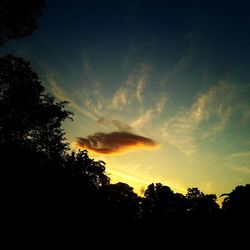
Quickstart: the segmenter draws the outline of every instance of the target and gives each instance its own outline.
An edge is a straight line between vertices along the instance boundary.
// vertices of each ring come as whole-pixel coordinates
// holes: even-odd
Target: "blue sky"
[[[69,107],[75,114],[74,121],[65,123],[66,136],[73,146],[77,148],[77,137],[81,137],[93,158],[106,160],[107,170],[113,182],[123,181],[134,187],[138,191],[152,182],[161,182],[180,192],[185,192],[186,188],[197,186],[205,192],[219,194],[230,191],[236,185],[249,183],[250,179],[250,8],[249,1],[137,1],[52,1],[48,1],[43,16],[39,20],[39,28],[32,36],[8,43],[0,52],[2,54],[11,53],[22,56],[30,61],[41,77],[48,90],[59,99],[71,101]],[[104,147],[109,149],[110,154],[100,153]]]

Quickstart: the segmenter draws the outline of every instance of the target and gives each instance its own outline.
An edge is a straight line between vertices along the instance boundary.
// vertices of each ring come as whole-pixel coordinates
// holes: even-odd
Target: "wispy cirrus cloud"
[[[166,101],[166,97],[164,96],[160,96],[153,107],[147,109],[141,112],[141,114],[131,123],[131,127],[135,129],[140,129],[151,123],[153,119],[159,116],[162,112],[164,108]]]
[[[192,48],[190,46],[181,57],[175,62],[170,70],[162,77],[161,82],[162,85],[169,81],[170,79],[184,70],[188,68],[191,64],[193,56]]]
[[[60,87],[58,83],[54,80],[49,80],[50,88],[53,94],[58,100],[65,101],[69,101],[69,107],[83,115],[89,118],[94,121],[97,120],[97,117],[91,112],[78,105],[66,92],[62,87]]]
[[[250,174],[250,151],[242,151],[240,152],[232,153],[229,157],[233,164],[231,168],[230,166],[230,169],[236,172],[243,174],[243,175]]]
[[[131,123],[131,126],[134,128],[138,129],[142,128],[146,126],[146,124],[150,123],[150,121],[151,121],[154,114],[152,109],[148,109],[135,120]]]
[[[239,88],[232,84],[228,84],[224,81],[222,81],[217,85],[212,87],[202,94],[198,96],[190,108],[183,109],[177,113],[177,115],[166,120],[162,129],[163,136],[167,142],[171,144],[187,155],[191,155],[197,151],[197,147],[196,140],[210,138],[222,131],[229,123],[232,116],[238,111],[239,107],[242,109],[242,101],[238,96]]]
[[[119,120],[119,116],[115,115],[116,118],[103,117],[97,120],[97,124],[102,126],[106,129],[114,129],[111,127],[115,127],[119,132],[127,132],[136,134],[137,133],[145,133],[145,131],[148,135],[151,131],[146,129],[151,127],[153,122],[157,119],[164,109],[166,101],[166,96],[163,94],[159,96],[161,97],[157,97],[156,101],[153,105],[153,106],[145,110],[141,109],[140,112],[139,116],[138,116],[134,119],[132,119],[128,122],[123,122],[124,118]]]
[[[117,109],[122,110],[129,104],[130,104],[129,96],[128,91],[126,88],[122,87],[121,88],[117,90],[112,100],[113,106]]]
[[[83,115],[89,118],[93,121],[96,121],[104,112],[104,106],[103,97],[101,93],[101,83],[96,76],[92,68],[90,63],[86,60],[84,60],[82,74],[78,75],[77,77],[69,70],[68,74],[71,76],[69,80],[70,84],[65,82],[61,77],[48,69],[46,69],[45,75],[48,87],[51,92],[57,99],[61,100],[65,100],[69,101],[69,107],[73,110],[75,114]]]
[[[122,110],[133,103],[142,103],[144,98],[143,93],[148,75],[149,67],[147,64],[142,64],[140,65],[139,65],[137,70],[129,75],[127,81],[121,86],[118,89],[115,93],[112,99],[113,106],[115,109]]]
[[[180,112],[174,117],[167,120],[164,124],[162,130],[162,134],[166,141],[174,146],[182,152],[186,154],[187,155],[191,155],[196,152],[197,148],[196,143],[195,145],[194,130],[196,125],[192,123],[194,122],[193,121],[188,112]]]
[[[77,137],[77,145],[82,148],[101,154],[119,154],[139,149],[150,150],[156,149],[159,145],[153,140],[149,138],[135,134],[127,132],[121,132],[117,132],[105,133],[95,133],[94,135],[90,135],[86,137]]]
[[[98,125],[104,125],[104,126],[108,125],[112,125],[117,129],[119,130],[117,131],[124,131],[128,132],[132,131],[132,127],[129,125],[125,123],[122,123],[120,120],[116,119],[101,118],[96,121]]]
[[[86,78],[86,81],[93,86],[92,91],[98,96],[100,96],[100,91],[101,83],[99,79],[96,76],[93,70],[91,65],[88,60],[84,59],[83,67],[84,71],[84,74]]]
[[[142,102],[143,99],[142,94],[145,84],[145,79],[139,79],[139,81],[137,83],[135,93],[136,98],[138,102]]]
[[[135,85],[136,85],[135,90],[135,95],[136,99],[140,104],[143,100],[143,94],[142,94],[145,87],[147,78],[148,76],[149,70],[149,66],[145,64],[142,64],[140,67],[137,79]]]
[[[250,151],[242,151],[244,152],[239,152],[231,154],[230,157],[230,158],[237,159],[247,159],[247,157],[250,161]]]
[[[245,166],[234,166],[230,168],[232,169],[232,170],[239,173],[246,175],[250,174],[250,165],[249,167]]]
[[[139,65],[133,74],[128,75],[127,81],[116,92],[112,99],[102,94],[101,84],[95,75],[90,63],[84,61],[83,69],[84,73],[84,77],[79,79],[84,83],[82,85],[76,85],[72,84],[71,88],[66,89],[54,79],[57,77],[48,74],[48,80],[51,91],[59,100],[69,100],[70,102],[69,106],[78,117],[84,115],[96,124],[104,126],[105,130],[114,130],[110,127],[115,127],[118,131],[135,132],[143,132],[136,130],[146,127],[156,117],[161,113],[164,107],[166,100],[165,96],[162,95],[155,100],[151,107],[145,108],[143,103],[143,92],[148,74],[149,65],[143,64]],[[126,109],[128,115],[126,123],[122,122],[125,118],[121,116],[120,111]],[[88,88],[85,84],[87,81],[94,88]],[[139,112],[139,116],[135,117],[132,115]]]

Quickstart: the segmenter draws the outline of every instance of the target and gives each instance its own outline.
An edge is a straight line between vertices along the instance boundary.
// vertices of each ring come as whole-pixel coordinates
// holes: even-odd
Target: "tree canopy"
[[[53,97],[46,92],[38,76],[33,70],[30,64],[20,57],[16,57],[11,55],[8,55],[0,58],[0,130],[0,143],[6,147],[11,147],[15,146],[31,148],[37,152],[45,153],[51,159],[57,155],[64,154],[68,144],[64,141],[64,134],[61,125],[64,120],[71,117],[72,113],[65,109],[66,102],[57,102],[54,97]]]
[[[7,41],[14,39],[16,39],[30,35],[37,27],[37,18],[42,15],[42,10],[44,6],[44,0],[1,0],[0,3],[0,45],[3,45]]]
[[[222,204],[222,208],[225,212],[227,215],[240,216],[250,216],[250,184],[246,184],[245,186],[239,185],[241,186],[238,186],[229,193],[220,195],[223,197],[224,195],[224,200]]]

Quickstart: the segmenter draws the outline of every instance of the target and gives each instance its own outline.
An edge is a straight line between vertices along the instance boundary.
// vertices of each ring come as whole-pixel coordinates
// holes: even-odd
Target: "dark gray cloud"
[[[117,132],[105,133],[95,133],[94,135],[90,135],[85,138],[83,137],[77,137],[77,145],[82,148],[102,154],[116,154],[138,149],[154,149],[159,145],[155,141],[149,138],[128,132],[116,131]]]

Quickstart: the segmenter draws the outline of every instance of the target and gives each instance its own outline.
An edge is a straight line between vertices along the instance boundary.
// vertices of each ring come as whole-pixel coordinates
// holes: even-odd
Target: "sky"
[[[73,149],[88,149],[91,158],[106,161],[106,171],[113,183],[120,181],[129,184],[139,193],[151,183],[160,182],[171,187],[175,191],[185,194],[188,187],[197,187],[205,193],[214,193],[218,196],[223,193],[232,191],[235,186],[250,183],[250,8],[250,2],[241,0],[235,1],[193,1],[177,1],[144,0],[108,1],[94,0],[72,1],[47,0],[44,16],[38,19],[38,30],[28,37],[9,42],[0,50],[0,54],[13,53],[30,61],[50,93],[60,100],[69,100],[69,110],[74,111],[74,121],[68,121],[63,124],[68,139]]]

